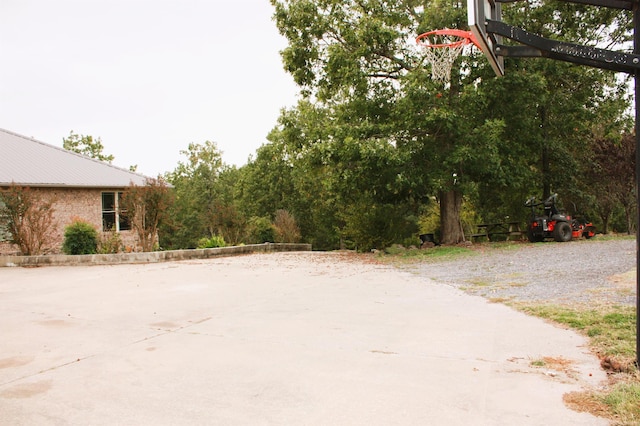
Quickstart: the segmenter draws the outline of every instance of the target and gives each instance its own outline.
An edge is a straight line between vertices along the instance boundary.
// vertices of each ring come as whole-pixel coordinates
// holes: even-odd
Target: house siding
[[[103,238],[107,236],[102,230],[102,192],[114,192],[123,191],[123,188],[103,189],[90,188],[86,189],[80,188],[30,188],[36,193],[42,194],[43,198],[54,199],[53,227],[50,246],[46,248],[45,253],[50,254],[61,254],[65,228],[76,220],[80,219],[93,225],[98,232],[99,236]],[[120,231],[121,240],[126,251],[139,251],[140,247],[133,231]],[[0,255],[15,254],[19,251],[17,247],[5,241],[0,241]]]

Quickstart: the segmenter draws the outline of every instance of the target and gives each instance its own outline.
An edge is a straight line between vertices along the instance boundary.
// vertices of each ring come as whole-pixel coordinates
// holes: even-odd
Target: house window
[[[107,232],[110,231],[121,231],[130,230],[131,226],[125,210],[120,208],[120,201],[124,193],[120,192],[102,192],[102,213],[103,231]]]

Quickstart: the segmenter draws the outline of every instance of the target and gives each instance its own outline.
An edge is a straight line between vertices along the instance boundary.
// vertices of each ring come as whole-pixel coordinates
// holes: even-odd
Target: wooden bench
[[[481,238],[485,238],[489,241],[493,241],[493,236],[505,236],[507,241],[516,236],[516,239],[520,239],[523,234],[521,227],[520,222],[501,222],[499,223],[494,223],[480,224],[476,225],[477,232],[467,236],[467,238],[473,241]]]

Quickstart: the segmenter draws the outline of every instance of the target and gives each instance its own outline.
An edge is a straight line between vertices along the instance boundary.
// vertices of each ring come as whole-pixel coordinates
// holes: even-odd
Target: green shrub
[[[250,222],[251,236],[251,240],[256,243],[275,242],[275,229],[271,221],[268,217],[253,217]]]
[[[198,249],[206,248],[210,248],[225,247],[226,244],[222,236],[215,235],[209,238],[203,237],[198,242]]]
[[[65,229],[63,247],[63,252],[70,255],[93,254],[97,253],[98,239],[98,234],[94,226],[81,220],[75,220],[72,224],[68,225]]]
[[[121,237],[119,232],[115,231],[109,232],[103,232],[102,237],[98,243],[98,247],[97,252],[101,254],[114,254],[123,251],[123,245]]]
[[[418,231],[415,217],[407,213],[407,206],[402,203],[396,205],[389,203],[377,203],[372,199],[363,199],[354,202],[345,208],[341,215],[345,225],[342,230],[344,240],[353,242],[357,250],[361,252],[367,252],[373,249],[383,249],[397,243],[402,242],[410,236],[417,235]]]

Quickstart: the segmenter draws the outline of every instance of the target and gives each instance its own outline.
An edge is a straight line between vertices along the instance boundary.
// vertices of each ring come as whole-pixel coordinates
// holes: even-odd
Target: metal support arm
[[[563,0],[568,2],[581,4],[620,9],[625,10],[633,10],[633,0]],[[522,0],[495,0],[496,2],[501,3],[509,3],[518,2]]]
[[[609,70],[633,74],[640,70],[640,55],[631,54],[547,39],[536,35],[519,28],[506,24],[500,21],[487,20],[486,25],[487,32],[497,34],[516,41],[527,46],[496,46],[496,54],[501,56],[530,57],[544,57]]]

